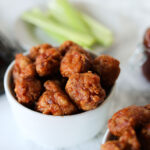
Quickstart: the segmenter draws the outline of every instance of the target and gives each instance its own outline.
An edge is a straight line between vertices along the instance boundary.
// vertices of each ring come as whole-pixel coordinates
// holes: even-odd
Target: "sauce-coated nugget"
[[[30,77],[34,77],[36,73],[35,66],[32,62],[27,56],[23,56],[22,54],[17,54],[15,59],[15,63],[13,69],[13,76],[14,80],[15,80],[21,77],[26,78]]]
[[[37,56],[35,64],[36,64],[36,70],[39,75],[39,76],[43,77],[44,76],[52,75],[58,72],[60,64],[61,56],[61,54],[54,48],[50,48],[52,49],[48,49],[45,53],[41,54],[38,56]]]
[[[119,141],[114,141],[116,140],[112,141],[109,141],[101,146],[101,150],[127,150],[125,148],[125,144]]]
[[[18,102],[27,106],[34,104],[34,102],[39,98],[41,91],[41,87],[42,89],[40,81],[34,78],[18,78],[20,79],[15,82],[15,87],[14,91],[15,91]]]
[[[114,84],[119,75],[120,72],[119,63],[120,65],[119,61],[112,57],[107,55],[102,55],[96,58],[95,59],[93,63],[94,70],[99,74],[101,78],[101,82],[102,84],[105,88],[110,87]]]
[[[110,131],[113,135],[117,136],[121,136],[124,132],[125,131],[133,128],[134,130],[137,127],[146,123],[150,120],[150,110],[146,108],[148,107],[138,106],[130,106],[128,107],[123,109],[114,114],[110,120],[109,119],[108,126]]]
[[[88,73],[76,73],[69,77],[69,80],[67,81],[66,88],[65,86],[66,91],[70,97],[78,107],[80,109],[85,111],[93,109],[97,107],[100,103],[104,101],[105,95],[106,97],[105,90],[101,87],[100,82],[100,77],[97,75],[90,72],[86,72]]]
[[[130,106],[119,111],[115,113],[109,121],[108,123],[108,127],[112,135],[119,137],[117,138],[119,139],[115,141],[115,143],[114,145],[114,141],[109,141],[102,145],[101,149],[104,150],[109,150],[112,148],[116,149],[117,150],[150,150],[148,149],[148,145],[146,148],[143,147],[146,146],[146,142],[148,139],[148,143],[149,145],[150,137],[150,128],[149,124],[150,120],[150,105],[146,105],[148,106]],[[141,127],[144,126],[144,129],[142,129],[139,138],[136,131]],[[121,144],[123,146],[122,148],[118,147]],[[143,145],[142,141],[144,141],[144,145]],[[144,125],[147,124],[146,126]]]
[[[140,144],[136,134],[136,132],[133,128],[129,128],[131,129],[126,130],[119,139],[120,144],[121,143],[124,143],[125,145],[125,149],[123,150],[140,150]]]
[[[136,134],[134,130],[131,130],[134,132],[125,132],[123,136],[122,136],[117,140],[107,141],[105,144],[101,145],[101,150],[140,150],[140,144],[136,136]]]
[[[68,77],[75,73],[83,73],[88,71],[91,67],[92,58],[90,56],[87,52],[81,49],[73,49],[69,50],[63,58],[60,65],[60,71],[62,76],[64,77]]]
[[[23,56],[22,54],[17,54],[16,57],[14,66],[13,71],[13,76],[15,87],[14,91],[15,91],[18,102],[27,106],[31,105],[37,100],[40,95],[41,89],[41,85],[40,81],[35,78],[36,73],[35,69],[35,65],[32,62],[27,56]]]
[[[44,44],[40,44],[42,45],[35,46],[30,49],[30,52],[29,57],[33,60],[35,60],[37,56],[46,52],[48,48],[49,49],[52,48],[52,45],[46,43]]]
[[[142,150],[150,150],[150,121],[148,124],[144,125],[140,133],[140,137],[138,138],[140,138],[140,142],[142,146]]]
[[[51,81],[49,80],[45,82],[44,85],[44,86],[46,90],[54,92],[61,91],[61,85],[60,81],[56,80]]]
[[[62,43],[58,49],[62,56],[64,56],[69,50],[74,49],[82,49],[79,45],[71,41],[65,41],[63,44]]]
[[[76,107],[72,104],[69,98],[61,89],[59,85],[56,81],[51,81],[49,80],[45,82],[44,85],[46,89],[46,90],[39,99],[36,105],[36,109],[44,114],[50,114],[58,116],[59,115],[69,115],[73,114],[78,111],[77,110]]]

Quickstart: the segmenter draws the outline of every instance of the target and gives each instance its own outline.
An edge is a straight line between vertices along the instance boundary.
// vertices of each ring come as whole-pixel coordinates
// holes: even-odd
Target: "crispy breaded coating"
[[[52,81],[48,80],[49,81],[46,81],[44,85],[46,89],[46,90],[39,99],[36,105],[36,110],[43,113],[44,114],[50,114],[58,116],[63,115],[69,115],[73,114],[78,111],[77,110],[76,107],[72,104],[69,98],[61,89],[59,85],[56,81]]]
[[[146,144],[146,140],[147,138],[149,143],[150,139],[150,128],[149,124],[150,120],[150,105],[146,105],[148,106],[130,106],[119,111],[112,116],[108,123],[109,131],[110,129],[111,134],[118,137],[117,143],[124,143],[125,147],[122,149],[120,150],[147,150],[148,146],[145,149],[144,147]],[[114,146],[113,142],[109,142],[109,141],[102,145],[103,150],[109,150],[107,146],[113,147]],[[136,130],[144,126],[140,134],[140,137],[138,137]],[[148,123],[148,125],[144,125]],[[143,140],[140,139],[145,139]],[[144,141],[144,145],[143,143]]]
[[[125,131],[131,128],[133,128],[133,129],[138,126],[142,125],[146,123],[150,120],[150,110],[145,108],[146,107],[140,106],[136,106],[132,105],[134,106],[130,106],[121,110],[114,114],[110,120],[109,119],[108,126],[109,128],[111,133],[116,136],[121,136],[124,132]]]
[[[71,41],[65,41],[63,44],[62,43],[58,49],[62,56],[64,56],[69,50],[74,49],[79,50],[80,49],[84,49],[77,44]]]
[[[37,56],[35,64],[36,64],[36,70],[40,77],[41,75],[41,77],[51,75],[57,73],[59,70],[60,62],[61,58],[61,54],[54,48],[50,48],[52,49],[48,49],[45,53],[41,54],[38,56]]]
[[[101,150],[140,150],[140,146],[138,142],[137,142],[135,143],[139,145],[135,146],[137,147],[133,146],[135,147],[131,146],[131,144],[128,144],[126,140],[126,142],[123,142],[119,140],[112,140],[114,141],[109,141],[104,144],[101,145]],[[134,142],[134,140],[132,144],[135,144]]]
[[[93,63],[94,70],[99,74],[101,78],[101,82],[103,86],[103,87],[108,88],[106,87],[111,87],[115,82],[119,75],[120,72],[119,63],[120,65],[119,61],[112,57],[107,55],[103,55],[96,57]]]
[[[125,150],[125,144],[119,141],[114,141],[116,140],[113,141],[109,141],[101,146],[101,150]]]
[[[52,45],[46,43],[44,44],[40,44],[42,45],[35,46],[30,49],[29,57],[33,60],[35,60],[38,55],[45,53],[48,49],[52,48]]]
[[[129,150],[133,150],[131,149],[136,150],[140,150],[140,144],[138,139],[136,133],[135,129],[131,128],[129,129],[128,129],[120,136],[119,141],[120,143],[124,143],[125,145],[125,150],[128,149]]]
[[[15,63],[13,69],[13,76],[14,80],[18,79],[20,77],[26,78],[30,77],[34,77],[36,74],[35,66],[32,62],[27,56],[23,56],[22,54],[17,54],[15,59]]]
[[[41,87],[42,89],[40,81],[34,78],[18,78],[20,79],[15,82],[15,87],[14,91],[15,91],[18,102],[24,105],[29,106],[35,103],[35,102],[38,98],[39,97],[41,92]]]
[[[54,92],[61,91],[61,85],[60,81],[56,80],[51,81],[49,80],[45,82],[44,85],[44,86],[46,90]]]
[[[92,72],[89,72],[85,73],[76,73],[70,76],[67,82],[66,87],[65,86],[66,91],[75,104],[79,107],[78,108],[85,111],[94,109],[95,108],[101,103],[103,102],[106,95],[105,94],[105,90],[101,87],[100,82],[100,77],[97,75],[92,73]]]
[[[140,141],[141,145],[141,149],[144,150],[150,150],[150,122],[147,124],[146,124],[143,126],[139,136]]]
[[[37,100],[40,95],[41,89],[42,88],[41,85],[40,81],[35,78],[36,73],[35,66],[31,60],[26,56],[21,55],[23,54],[17,54],[16,57],[14,66],[13,71],[13,76],[15,87],[14,91],[15,91],[18,102],[27,106],[31,105]]]
[[[73,49],[69,50],[63,58],[60,65],[60,71],[62,76],[64,77],[68,77],[75,73],[83,73],[88,71],[91,67],[92,59],[90,55],[85,51],[81,49]]]

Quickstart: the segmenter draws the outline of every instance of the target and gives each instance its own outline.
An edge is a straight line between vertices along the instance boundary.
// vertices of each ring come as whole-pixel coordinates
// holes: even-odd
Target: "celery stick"
[[[95,20],[88,16],[79,12],[72,7],[70,3],[66,0],[55,0],[55,2],[50,5],[50,9],[49,11],[55,19],[64,24],[68,26],[77,30],[78,31],[82,31],[77,27],[84,27],[79,23],[84,23],[84,25],[88,31],[89,34],[94,36],[95,37],[97,42],[106,47],[110,46],[111,45],[113,41],[113,37],[111,31]],[[88,29],[87,27],[88,25]]]
[[[62,35],[47,31],[46,29],[42,28],[41,28],[45,33],[46,34],[51,37],[52,37],[58,41],[59,43],[63,43],[64,41],[69,40],[67,38]],[[36,8],[33,8],[32,10],[32,14],[40,16],[42,15],[43,17],[43,15],[49,19],[52,20],[54,20],[54,17],[53,19],[50,13],[51,12],[45,13],[43,14],[40,9]]]
[[[96,37],[97,41],[98,42],[102,45],[106,47],[110,46],[111,45],[113,41],[113,37],[111,31],[98,22],[92,18],[84,14],[81,14],[83,18],[89,26],[95,37]]]
[[[22,17],[22,19],[28,22],[45,30],[50,34],[56,34],[58,37],[60,34],[61,38],[62,36],[68,39],[69,40],[71,40],[81,45],[86,45],[88,47],[92,46],[95,41],[95,39],[89,35],[77,32],[70,29],[57,23],[52,20],[49,19],[41,13],[36,12],[32,11],[34,12],[25,12]]]
[[[46,30],[41,28],[45,33],[46,34],[51,37],[52,37],[58,41],[60,43],[62,43],[68,40],[69,39],[65,37],[60,35],[61,34],[55,34],[57,33],[50,32]]]
[[[78,11],[78,10],[75,9],[68,1],[69,0],[55,0],[50,6],[50,11],[59,21],[67,26],[71,27],[76,30],[80,32],[88,33],[90,34],[87,24],[85,23],[82,17]]]

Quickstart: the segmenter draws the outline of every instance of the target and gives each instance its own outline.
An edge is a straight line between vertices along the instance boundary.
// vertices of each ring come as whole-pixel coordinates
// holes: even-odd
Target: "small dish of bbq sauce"
[[[150,83],[150,29],[149,27],[145,33],[144,38],[143,44],[144,43],[145,48],[144,52],[146,56],[146,60],[142,66],[142,70],[144,75],[148,82],[149,81]]]

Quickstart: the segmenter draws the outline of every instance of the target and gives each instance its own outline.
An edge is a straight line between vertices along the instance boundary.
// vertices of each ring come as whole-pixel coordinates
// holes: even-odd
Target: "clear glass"
[[[131,78],[135,88],[140,91],[147,92],[149,92],[149,96],[150,94],[150,81],[147,80],[143,73],[143,72],[142,68],[144,63],[146,62],[147,58],[146,54],[145,53],[145,48],[143,44],[139,44],[137,47],[137,48],[134,53],[134,54],[130,59],[128,65],[129,72],[131,73]]]

